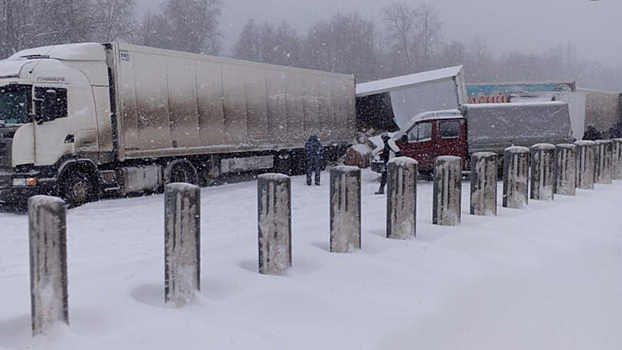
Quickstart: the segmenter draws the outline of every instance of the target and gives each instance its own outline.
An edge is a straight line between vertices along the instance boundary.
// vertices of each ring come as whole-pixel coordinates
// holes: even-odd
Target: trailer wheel
[[[74,172],[69,172],[61,179],[61,196],[70,207],[76,207],[87,203],[93,199],[95,195],[95,188],[91,180],[88,175],[79,171]]]
[[[171,167],[169,171],[168,176],[166,183],[178,183],[176,182],[187,183],[197,185],[198,183],[198,177],[196,169],[189,164],[185,162],[179,162]]]
[[[275,155],[275,172],[291,176],[294,172],[293,169],[292,154],[288,152],[281,152]]]

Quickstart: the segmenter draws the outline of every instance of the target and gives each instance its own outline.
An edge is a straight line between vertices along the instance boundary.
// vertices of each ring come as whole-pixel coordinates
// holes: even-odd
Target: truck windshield
[[[0,88],[0,125],[23,124],[28,122],[30,103],[30,98],[31,90],[29,86],[19,85],[9,85]]]

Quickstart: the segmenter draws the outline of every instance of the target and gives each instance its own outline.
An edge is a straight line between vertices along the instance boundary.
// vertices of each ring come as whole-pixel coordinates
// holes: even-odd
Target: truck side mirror
[[[400,137],[400,142],[405,143],[409,142],[408,141],[408,136],[405,134]]]
[[[58,94],[55,90],[49,89],[45,92],[44,96],[42,110],[42,116],[45,121],[50,121],[55,119],[55,108]]]

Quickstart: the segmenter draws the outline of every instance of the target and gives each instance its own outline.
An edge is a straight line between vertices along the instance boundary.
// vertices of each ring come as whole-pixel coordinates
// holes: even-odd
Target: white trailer
[[[203,183],[223,173],[270,169],[284,172],[300,168],[304,143],[311,134],[317,134],[330,155],[348,147],[356,132],[354,76],[271,65],[116,43],[84,43],[35,48],[22,51],[0,62],[0,202],[15,202],[39,193],[56,194],[77,205],[98,198],[100,194],[156,191],[169,182]]]

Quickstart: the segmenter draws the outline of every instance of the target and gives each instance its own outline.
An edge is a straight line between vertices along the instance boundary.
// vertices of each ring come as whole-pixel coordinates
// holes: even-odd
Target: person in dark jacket
[[[602,137],[601,133],[597,130],[595,126],[590,124],[586,128],[586,129],[584,133],[583,140],[597,140],[602,138]]]
[[[323,148],[317,136],[315,135],[311,135],[305,145],[306,172],[307,178],[307,185],[311,187],[312,179],[312,173],[315,172],[315,185],[320,186],[320,172],[321,164],[323,157]]]
[[[384,145],[382,153],[381,158],[384,164],[384,169],[381,176],[381,181],[379,190],[374,194],[384,194],[384,189],[387,181],[388,163],[391,158],[402,156],[399,147],[393,142],[388,134],[384,133],[381,137],[383,141]]]

